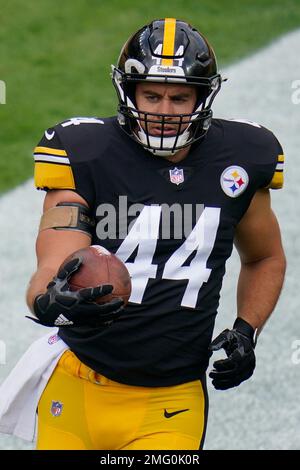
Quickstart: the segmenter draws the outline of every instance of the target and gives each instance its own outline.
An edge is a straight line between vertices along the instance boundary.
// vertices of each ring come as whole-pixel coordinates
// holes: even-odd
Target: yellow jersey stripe
[[[278,162],[284,162],[284,154],[280,154],[282,155],[278,155]]]
[[[67,165],[57,164],[53,163],[37,162],[35,164],[34,176],[35,186],[38,188],[61,189],[75,189],[75,183],[73,174],[71,166]]]
[[[174,56],[175,41],[176,23],[176,19],[172,18],[165,18],[164,27],[164,31],[163,46],[162,55],[165,56]],[[162,59],[162,65],[167,65],[165,66],[173,65],[173,59]]]
[[[62,156],[67,156],[67,154],[65,150],[49,148],[47,147],[46,147],[39,146],[34,149],[34,153],[39,153],[55,155]]]
[[[275,171],[275,172],[271,181],[267,188],[274,189],[280,189],[283,187],[284,179],[284,173],[281,171]]]

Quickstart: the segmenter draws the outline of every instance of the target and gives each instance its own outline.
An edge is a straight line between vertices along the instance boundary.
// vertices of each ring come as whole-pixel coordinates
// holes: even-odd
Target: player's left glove
[[[216,389],[225,390],[237,386],[242,382],[251,377],[255,368],[256,363],[254,349],[255,345],[254,338],[255,331],[249,323],[238,317],[235,322],[232,330],[226,329],[216,338],[213,341],[209,347],[210,351],[216,351],[222,348],[226,351],[227,359],[219,360],[213,363],[214,368],[208,375],[213,379],[212,383]]]

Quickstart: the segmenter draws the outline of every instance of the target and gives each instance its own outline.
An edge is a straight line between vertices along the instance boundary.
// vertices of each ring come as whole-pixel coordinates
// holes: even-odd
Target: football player
[[[35,150],[35,181],[37,188],[46,191],[43,214],[37,241],[38,268],[29,285],[27,301],[36,321],[47,326],[58,326],[60,336],[69,348],[61,357],[40,399],[38,409],[38,449],[198,449],[203,447],[208,409],[205,375],[210,357],[215,350],[224,349],[227,357],[214,362],[210,376],[216,389],[225,390],[237,386],[252,375],[255,367],[255,346],[258,335],[274,308],[281,290],[285,271],[285,260],[278,223],[271,207],[269,190],[282,188],[284,152],[272,132],[256,123],[212,118],[211,106],[222,84],[213,49],[202,34],[184,21],[167,18],[154,21],[138,30],[123,46],[117,64],[112,70],[112,79],[119,100],[118,115],[111,118],[71,118],[47,130]],[[92,243],[102,245],[124,260],[132,278],[132,292],[129,303],[125,308],[119,298],[100,306],[93,300],[112,291],[111,285],[71,292],[67,280],[81,266],[78,258],[57,273],[58,267],[69,254]],[[240,256],[241,268],[237,291],[237,312],[232,326],[212,340],[225,264],[232,251],[234,242]],[[107,217],[112,208],[114,217]]]

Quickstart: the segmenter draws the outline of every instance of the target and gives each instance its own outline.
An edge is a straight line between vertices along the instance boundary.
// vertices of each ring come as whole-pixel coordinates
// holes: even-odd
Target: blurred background
[[[33,169],[32,151],[46,128],[72,116],[108,116],[116,113],[116,96],[110,80],[110,65],[116,63],[121,46],[134,31],[155,18],[175,17],[189,22],[207,36],[216,53],[221,71],[229,79],[216,99],[214,110],[217,117],[252,119],[272,129],[288,155],[285,190],[273,193],[273,204],[281,225],[288,261],[288,269],[285,288],[272,319],[263,332],[257,348],[258,364],[254,377],[240,387],[224,393],[217,392],[209,385],[211,406],[206,445],[206,449],[300,449],[300,405],[298,401],[300,380],[300,354],[292,360],[293,347],[300,338],[300,324],[297,316],[300,306],[298,290],[300,243],[297,227],[300,216],[298,182],[300,178],[300,168],[297,160],[300,144],[300,104],[292,100],[293,86],[300,77],[300,0],[194,0],[151,0],[143,2],[134,0],[26,0],[0,0],[0,81],[6,85],[6,104],[0,99],[0,145],[0,342],[6,346],[5,361],[0,358],[0,382],[4,379],[32,341],[45,333],[45,329],[26,320],[25,290],[31,273],[35,268],[34,244],[44,194],[34,190],[32,181]],[[215,333],[231,325],[235,314],[235,287],[239,266],[235,252],[228,265]],[[0,433],[0,449],[30,449],[33,445]]]
[[[222,0],[160,0],[25,0],[0,0],[1,21],[0,26],[0,79],[6,82],[6,105],[0,107],[0,193],[9,189],[32,176],[33,171],[31,152],[46,128],[71,116],[108,116],[115,113],[116,101],[110,78],[110,64],[116,63],[121,46],[134,31],[155,18],[173,16],[189,22],[205,34],[213,46],[222,67],[255,51],[280,35],[293,29],[300,25],[300,9],[299,0]]]

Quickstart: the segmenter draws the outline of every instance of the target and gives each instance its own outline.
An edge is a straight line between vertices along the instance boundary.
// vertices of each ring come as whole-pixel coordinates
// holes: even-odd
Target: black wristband
[[[256,343],[255,338],[254,340],[255,332],[256,330],[246,321],[240,317],[237,317],[234,323],[233,328],[234,329],[250,339],[254,347]]]

